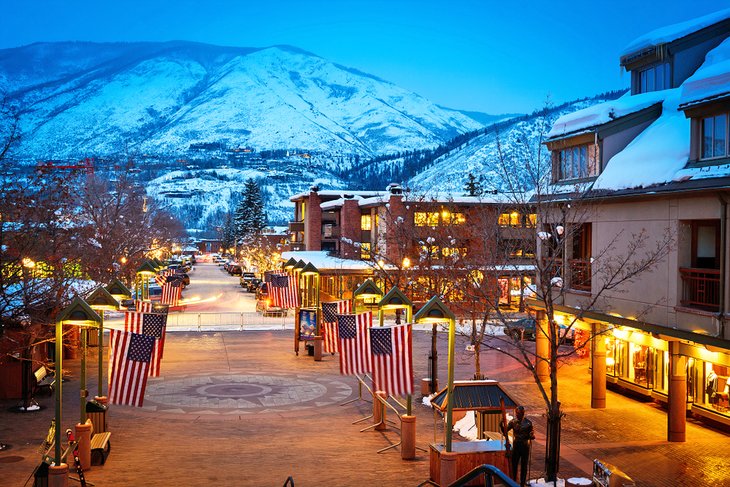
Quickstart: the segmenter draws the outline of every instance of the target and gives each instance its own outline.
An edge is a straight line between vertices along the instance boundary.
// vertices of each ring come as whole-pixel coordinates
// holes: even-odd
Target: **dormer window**
[[[704,160],[727,157],[729,152],[728,149],[728,113],[702,118],[701,139],[701,154],[700,159]]]
[[[582,179],[598,175],[597,153],[595,144],[586,144],[567,148],[557,151],[557,168],[558,180],[562,181],[567,180]]]
[[[632,94],[637,94],[663,90],[671,88],[670,73],[670,66],[669,62],[664,62],[641,70],[637,72],[635,89]]]

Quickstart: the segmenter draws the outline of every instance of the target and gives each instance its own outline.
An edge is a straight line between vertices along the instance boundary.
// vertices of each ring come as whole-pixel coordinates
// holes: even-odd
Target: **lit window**
[[[462,225],[466,223],[466,218],[464,213],[456,212],[458,213],[451,213],[450,223],[453,225]]]
[[[533,228],[536,226],[536,222],[537,216],[536,214],[527,214],[526,216],[525,214],[526,220],[526,226]]]
[[[513,211],[514,212],[504,213],[500,214],[498,221],[499,226],[504,227],[516,227],[521,226],[521,217],[520,213]]]
[[[369,260],[371,257],[371,243],[367,242],[363,242],[360,246],[360,256],[361,260]]]
[[[372,226],[372,220],[370,215],[362,215],[361,218],[361,230],[371,230]]]
[[[417,226],[428,226],[433,227],[438,226],[439,218],[439,212],[414,212],[414,224]]]

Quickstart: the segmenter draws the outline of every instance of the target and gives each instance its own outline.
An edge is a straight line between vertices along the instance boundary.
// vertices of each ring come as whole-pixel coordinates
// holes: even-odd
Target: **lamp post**
[[[143,300],[148,296],[148,286],[147,279],[153,276],[157,273],[157,268],[161,265],[147,259],[136,271],[137,278],[140,282],[142,288],[138,288],[136,295],[136,299]],[[144,292],[147,290],[147,293]]]
[[[411,323],[413,305],[409,298],[397,287],[393,287],[381,300],[378,305],[378,318],[379,326],[384,326],[384,310],[397,310],[406,309],[406,323]],[[407,397],[407,414],[411,416],[412,408],[412,397],[409,393]]]
[[[118,300],[109,292],[108,288],[99,287],[92,292],[86,300],[90,307],[99,314],[101,319],[98,329],[98,386],[97,391],[98,397],[103,397],[103,339],[104,311],[114,311],[118,310],[120,305]],[[82,361],[82,372],[85,372],[85,355]],[[85,419],[83,416],[84,407],[82,404],[82,417],[81,422],[83,423]]]
[[[437,296],[433,296],[418,312],[414,317],[415,323],[448,323],[449,328],[448,341],[448,365],[446,422],[445,441],[445,452],[451,452],[452,448],[453,408],[453,403],[451,399],[454,387],[454,365],[455,343],[455,316],[443,303]]]
[[[56,321],[55,366],[55,383],[56,387],[55,410],[55,451],[54,456],[55,472],[51,473],[49,480],[49,486],[66,486],[68,466],[62,463],[61,433],[62,427],[62,392],[63,387],[62,366],[63,344],[63,324],[85,327],[98,325],[102,318],[80,297],[76,296],[72,301],[58,316]]]
[[[352,305],[353,311],[357,310],[356,300],[359,298],[363,300],[363,304],[367,304],[365,301],[369,299],[374,300],[381,300],[384,296],[382,291],[378,287],[371,279],[368,279],[360,285],[353,293],[353,301]]]

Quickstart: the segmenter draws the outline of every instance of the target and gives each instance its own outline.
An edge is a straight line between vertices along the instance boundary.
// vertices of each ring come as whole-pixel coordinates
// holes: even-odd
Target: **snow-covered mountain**
[[[0,90],[21,108],[22,139],[13,152],[18,159],[76,159],[129,153],[176,157],[194,147],[294,149],[338,155],[372,155],[417,148],[433,147],[458,134],[479,128],[482,124],[458,111],[442,108],[422,97],[376,77],[328,61],[313,54],[288,46],[257,48],[224,47],[178,41],[162,43],[41,43],[0,51]]]

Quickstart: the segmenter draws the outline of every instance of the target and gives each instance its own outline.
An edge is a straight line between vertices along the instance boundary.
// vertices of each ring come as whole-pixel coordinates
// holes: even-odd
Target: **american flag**
[[[118,330],[110,329],[109,361],[109,402],[113,404],[126,405],[141,407],[143,403],[152,352],[156,341],[154,337]]]
[[[285,273],[279,274],[272,274],[270,285],[273,304],[275,306],[283,308],[295,308],[300,306],[298,284],[296,278]]]
[[[339,352],[337,315],[343,315],[351,313],[351,301],[347,300],[339,300],[341,301],[327,302],[322,302],[322,314],[324,341],[324,351],[330,353]]]
[[[340,355],[340,374],[347,375],[363,374],[372,371],[372,360],[370,348],[369,330],[371,330],[372,324],[372,312],[368,312],[355,315],[350,314],[337,316],[338,336]]]
[[[150,377],[158,377],[160,374],[161,362],[163,355],[166,331],[167,314],[151,313],[125,312],[125,331],[154,337],[156,339],[153,351],[152,361],[149,370]]]
[[[162,285],[162,292],[160,302],[162,304],[167,304],[171,306],[177,306],[181,298],[182,284],[182,280],[173,280]]]
[[[153,305],[151,301],[147,301],[135,300],[135,309],[137,312],[146,313],[152,312],[153,308]]]
[[[161,286],[167,282],[167,276],[171,275],[174,272],[171,270],[162,270],[164,271],[160,271],[155,277],[155,280],[157,284]]]
[[[412,341],[412,329],[410,324],[383,327],[375,327],[370,329],[370,337],[373,365],[373,378],[375,390],[384,391],[389,394],[401,396],[413,393]]]

